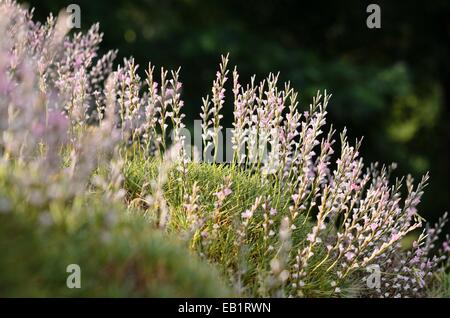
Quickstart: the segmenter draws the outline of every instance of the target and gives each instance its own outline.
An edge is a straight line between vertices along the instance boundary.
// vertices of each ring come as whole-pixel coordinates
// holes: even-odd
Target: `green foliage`
[[[55,202],[38,208],[30,204],[11,180],[11,175],[0,170],[0,256],[0,296],[63,297],[218,297],[230,296],[229,292],[220,281],[218,274],[210,265],[205,264],[186,249],[183,243],[154,228],[142,217],[134,213],[127,213],[125,207],[115,204],[109,204],[94,195],[79,196],[71,202]],[[66,287],[66,267],[70,264],[78,264],[81,268],[81,289],[70,289]]]
[[[279,230],[282,217],[288,215],[288,208],[290,193],[285,193],[286,189],[275,183],[264,182],[260,174],[240,170],[235,166],[190,162],[184,175],[173,167],[164,188],[164,194],[170,208],[170,216],[169,231],[175,234],[190,235],[192,239],[191,248],[204,255],[221,269],[222,273],[241,296],[270,296],[270,263],[276,254],[267,251],[269,245],[273,244],[278,254],[278,234],[268,242],[264,242],[264,213],[258,213],[248,227],[247,240],[242,246],[237,246],[239,228],[241,224],[241,213],[250,208],[258,196],[270,197],[270,206],[279,211],[273,218],[275,232]],[[149,185],[158,175],[159,160],[146,160],[139,157],[127,161],[124,169],[125,185],[130,202],[139,202],[138,206],[145,211],[146,207],[144,198],[152,193]],[[331,284],[337,274],[333,271],[315,270],[305,280],[304,296],[315,297],[330,297],[333,293],[334,288]],[[199,188],[198,198],[199,212],[205,219],[205,225],[193,233],[189,233],[188,215],[183,207],[184,197],[183,189],[191,190],[195,183]],[[306,244],[306,235],[311,231],[312,223],[302,215],[296,220],[296,228],[292,233],[292,244],[296,250]],[[214,216],[215,211],[216,193],[219,192],[228,178],[231,182],[231,193],[225,200],[218,215]],[[317,255],[312,258],[309,265],[310,269],[316,267],[326,253],[324,247],[318,249]],[[355,283],[348,280],[343,283],[343,294],[352,295]],[[204,239],[201,235],[202,231],[214,232],[214,223],[219,225],[215,237]],[[154,219],[150,211],[147,217]],[[242,285],[248,287],[242,291]]]
[[[435,280],[433,285],[428,288],[428,297],[439,298],[450,298],[450,273],[446,273],[444,269],[443,271],[439,271],[435,276]]]

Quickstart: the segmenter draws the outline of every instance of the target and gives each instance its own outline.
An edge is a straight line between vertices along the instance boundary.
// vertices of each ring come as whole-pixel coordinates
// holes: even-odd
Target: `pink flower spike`
[[[242,218],[245,219],[250,219],[253,215],[252,211],[251,210],[247,210],[241,214]]]

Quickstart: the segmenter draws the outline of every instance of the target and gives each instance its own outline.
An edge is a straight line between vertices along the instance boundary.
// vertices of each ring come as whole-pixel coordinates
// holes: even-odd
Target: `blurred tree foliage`
[[[368,29],[366,23],[368,2],[355,0],[343,2],[321,1],[263,1],[135,0],[98,1],[77,1],[81,8],[82,26],[84,30],[98,20],[105,35],[103,49],[118,48],[120,57],[134,56],[141,66],[142,73],[149,61],[158,66],[175,67],[182,66],[181,74],[185,89],[186,111],[192,119],[198,119],[201,97],[207,94],[218,64],[220,54],[230,52],[231,62],[238,65],[242,80],[247,80],[255,73],[259,79],[271,71],[280,71],[282,81],[290,80],[295,88],[300,90],[302,107],[306,107],[316,89],[325,89],[334,94],[330,108],[330,120],[340,129],[347,125],[353,138],[364,136],[365,140],[362,151],[367,160],[385,163],[399,162],[399,175],[410,172],[417,177],[428,170],[431,174],[431,183],[425,196],[421,212],[431,221],[450,207],[449,191],[450,187],[449,159],[450,129],[448,123],[450,107],[450,2],[446,0],[426,1],[374,1],[381,6],[381,29]],[[36,9],[36,16],[42,20],[51,12],[57,14],[60,9],[75,1],[26,1]],[[230,122],[231,104],[224,119]]]

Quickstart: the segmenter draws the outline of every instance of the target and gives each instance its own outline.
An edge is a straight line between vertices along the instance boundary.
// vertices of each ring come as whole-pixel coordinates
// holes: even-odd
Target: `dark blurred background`
[[[422,1],[298,1],[222,1],[174,0],[158,1],[148,0],[126,1],[62,1],[40,0],[26,2],[36,9],[35,17],[43,21],[50,11],[56,15],[60,9],[71,3],[80,4],[82,29],[86,30],[97,21],[105,34],[102,50],[119,48],[118,63],[125,57],[134,56],[144,71],[149,60],[155,65],[176,68],[181,65],[181,78],[185,88],[183,94],[189,119],[197,119],[201,104],[201,97],[209,93],[221,55],[230,51],[231,65],[237,65],[241,75],[241,81],[246,81],[255,73],[260,80],[268,73],[280,71],[281,81],[290,81],[300,93],[302,107],[307,107],[316,89],[326,89],[333,94],[329,109],[329,120],[339,129],[347,126],[352,138],[364,136],[362,151],[365,161],[398,162],[398,174],[410,173],[417,178],[428,170],[432,175],[420,211],[432,223],[450,207],[450,171],[449,158],[450,124],[450,0]],[[381,8],[381,29],[369,29],[366,25],[368,3],[377,3]],[[228,105],[225,120],[230,122],[232,106]]]

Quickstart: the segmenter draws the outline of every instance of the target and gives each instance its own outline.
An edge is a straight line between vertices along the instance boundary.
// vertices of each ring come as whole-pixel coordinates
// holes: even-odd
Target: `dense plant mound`
[[[215,296],[225,295],[226,291],[215,279],[211,266],[217,266],[221,276],[239,296],[290,297],[313,296],[355,296],[412,297],[426,296],[443,279],[449,247],[447,241],[441,248],[435,246],[447,216],[433,228],[427,227],[408,249],[401,246],[402,239],[421,228],[424,223],[417,210],[428,176],[415,185],[411,177],[395,179],[391,176],[395,166],[365,165],[358,151],[361,144],[348,142],[345,131],[341,133],[339,147],[335,147],[336,131],[326,126],[327,107],[331,96],[318,92],[307,110],[300,111],[297,92],[287,83],[282,86],[274,73],[258,83],[253,76],[245,86],[240,80],[237,68],[233,70],[230,94],[233,98],[234,118],[230,139],[232,153],[227,163],[223,163],[222,136],[226,137],[221,122],[229,75],[228,56],[223,57],[209,96],[205,97],[201,109],[201,137],[192,139],[185,128],[179,71],[163,70],[155,77],[155,67],[149,64],[143,81],[133,58],[127,59],[113,71],[114,50],[101,57],[97,55],[102,36],[96,24],[85,34],[68,35],[67,17],[49,18],[44,25],[33,21],[30,13],[11,1],[0,1],[0,33],[9,35],[0,39],[0,168],[4,190],[0,194],[0,211],[2,235],[18,237],[17,243],[1,243],[0,280],[1,293],[35,294],[38,288],[44,295]],[[75,257],[85,271],[86,285],[79,291],[66,291],[61,273]],[[15,270],[16,260],[29,252],[31,260]],[[208,264],[199,264],[195,252]],[[180,249],[184,244],[191,252]]]
[[[91,194],[78,196],[71,202],[56,200],[38,206],[29,203],[18,187],[11,180],[18,172],[9,173],[0,169],[0,203],[1,207],[0,220],[0,294],[4,296],[25,297],[60,296],[90,297],[223,297],[232,295],[218,277],[219,273],[188,251],[185,244],[151,227],[143,217],[133,213],[125,213],[126,207],[116,203],[110,204],[102,198]],[[69,274],[65,271],[69,264],[78,264],[81,268],[81,288],[70,289],[65,285]]]
[[[170,212],[170,219],[166,228],[172,233],[180,233],[191,242],[191,247],[218,265],[223,274],[232,285],[236,285],[238,281],[244,281],[249,290],[238,290],[244,295],[269,295],[269,290],[262,290],[277,282],[271,282],[270,267],[269,263],[277,245],[278,233],[273,232],[281,225],[281,216],[288,212],[289,195],[283,192],[281,188],[261,183],[261,175],[235,170],[225,165],[212,165],[200,163],[188,163],[183,183],[179,181],[180,176],[175,167],[169,171],[163,190]],[[153,190],[144,185],[157,178],[160,162],[135,159],[128,162],[124,169],[125,187],[128,193],[131,206],[145,210],[148,206],[146,200],[152,200]],[[251,210],[256,201],[261,201],[261,205],[266,207],[263,213],[255,215],[255,220],[244,229],[241,223],[241,213],[247,209]],[[296,231],[292,240],[296,245],[304,241],[312,225],[304,216],[299,216],[303,225]],[[313,291],[311,295],[326,295],[326,285]],[[241,236],[243,229],[250,239],[247,243]],[[329,282],[333,272],[324,276],[323,280]],[[187,198],[182,195],[185,188],[190,190]],[[323,273],[317,272],[314,277],[319,278]]]

